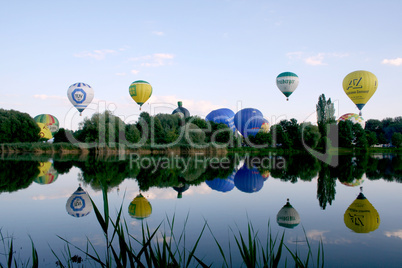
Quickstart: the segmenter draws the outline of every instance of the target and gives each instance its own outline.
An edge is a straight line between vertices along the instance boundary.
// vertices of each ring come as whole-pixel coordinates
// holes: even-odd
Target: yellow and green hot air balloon
[[[151,97],[152,93],[153,90],[151,85],[147,82],[142,80],[137,80],[130,84],[129,91],[130,95],[136,103],[140,105],[140,109],[141,111],[141,106]]]
[[[361,110],[373,95],[377,89],[378,85],[378,81],[376,76],[372,73],[368,71],[363,71],[355,71],[350,73],[344,78],[343,83],[343,88],[348,97],[352,100],[360,111],[359,115],[361,115]]]
[[[129,206],[128,211],[130,216],[137,219],[142,219],[146,218],[150,216],[152,212],[152,207],[149,201],[140,193],[132,200]]]
[[[59,123],[58,119],[54,116],[50,114],[41,114],[36,116],[35,115],[34,120],[38,123],[43,123],[48,126],[49,129],[52,133],[53,134],[57,132],[59,128]]]
[[[53,138],[52,134],[47,125],[43,123],[37,123],[40,128],[40,130],[39,134],[40,138],[51,139]]]
[[[377,211],[369,201],[368,201],[361,191],[360,193],[353,203],[349,206],[344,215],[344,222],[347,227],[353,231],[357,233],[367,233],[371,232],[375,230],[379,227],[380,223],[380,217]]]

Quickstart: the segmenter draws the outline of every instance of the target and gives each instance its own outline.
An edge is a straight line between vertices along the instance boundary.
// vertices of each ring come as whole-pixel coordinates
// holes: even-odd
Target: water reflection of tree
[[[275,178],[278,178],[283,181],[289,181],[292,183],[296,183],[299,178],[304,181],[311,181],[317,174],[320,168],[320,164],[316,158],[309,154],[294,154],[286,156],[278,156],[275,158],[283,158],[284,162],[284,166],[274,166],[270,171],[270,175]],[[277,159],[274,163],[279,163],[279,159]]]
[[[134,178],[139,173],[134,164],[131,168],[128,161],[103,161],[91,156],[92,157],[88,157],[86,161],[78,161],[74,162],[74,165],[80,168],[82,172],[80,180],[89,185],[95,190],[100,190],[104,187],[108,189],[116,187],[121,183],[127,178]]]
[[[223,178],[230,176],[233,171],[235,164],[234,158],[203,158],[196,159],[193,157],[182,157],[180,158],[164,158],[163,161],[168,161],[161,165],[167,168],[160,168],[154,164],[146,168],[140,169],[137,178],[140,190],[145,191],[152,187],[166,188],[173,187],[178,187],[181,185],[198,185],[206,180],[218,177]],[[154,161],[149,161],[152,163],[158,163],[158,158]],[[185,165],[177,163],[186,163]],[[225,163],[221,159],[225,159]]]
[[[39,162],[35,161],[24,161],[8,160],[0,161],[0,193],[5,192],[13,192],[22,189],[27,188],[39,174]]]
[[[331,173],[331,168],[326,164],[321,162],[320,164],[321,168],[319,172],[317,183],[317,198],[319,202],[320,207],[325,210],[327,205],[327,204],[332,205],[332,201],[335,200],[335,196],[336,192],[335,188],[336,184],[336,177],[334,177]]]
[[[363,176],[367,168],[367,164],[369,158],[367,154],[361,155],[339,155],[339,164],[334,170],[334,175],[338,178],[341,183],[350,183],[356,180],[360,180]]]
[[[387,181],[394,181],[402,183],[402,157],[399,155],[395,155],[393,156],[389,155],[385,156],[385,157],[381,155],[380,157],[369,157],[368,162],[366,173],[366,177],[371,180],[383,179]]]

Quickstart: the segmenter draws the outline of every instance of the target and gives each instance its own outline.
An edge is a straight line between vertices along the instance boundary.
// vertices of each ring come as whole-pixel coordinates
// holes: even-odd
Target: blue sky
[[[58,118],[62,127],[77,129],[78,123],[95,112],[109,110],[127,122],[136,121],[140,112],[138,105],[129,97],[128,88],[134,80],[147,80],[153,87],[153,94],[142,110],[152,114],[171,112],[180,100],[191,114],[204,117],[213,109],[224,107],[234,109],[251,107],[259,109],[272,124],[282,119],[296,118],[299,122],[316,120],[314,112],[319,96],[323,93],[335,103],[337,116],[358,110],[342,89],[343,78],[354,70],[366,70],[375,74],[380,82],[377,91],[363,109],[363,116],[366,120],[400,116],[401,85],[399,81],[402,69],[402,16],[402,1],[285,1],[236,0],[106,1],[2,1],[0,11],[0,33],[2,37],[0,45],[0,108],[18,110],[35,116],[46,112]],[[77,82],[86,82],[94,88],[95,98],[81,118],[68,100],[66,93],[69,86]],[[278,74],[289,70],[299,75],[299,85],[288,102],[276,86],[275,79]]]

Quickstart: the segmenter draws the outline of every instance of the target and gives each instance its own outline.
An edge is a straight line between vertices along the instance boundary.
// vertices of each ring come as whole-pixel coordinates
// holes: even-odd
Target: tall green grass
[[[249,219],[246,233],[241,232],[238,226],[236,231],[230,228],[228,243],[228,250],[218,240],[206,220],[195,240],[190,245],[187,239],[186,229],[188,224],[189,214],[185,218],[183,227],[176,227],[176,216],[168,217],[152,230],[147,223],[142,222],[140,236],[136,237],[130,233],[127,222],[122,215],[122,203],[119,209],[115,221],[110,217],[107,190],[103,188],[103,214],[98,208],[92,199],[91,200],[98,223],[102,230],[106,247],[104,252],[97,252],[94,244],[87,238],[86,248],[81,248],[59,236],[66,243],[65,252],[56,252],[51,250],[57,261],[54,263],[59,267],[73,267],[77,264],[81,267],[167,267],[171,268],[180,267],[262,267],[266,268],[291,266],[296,267],[324,267],[324,250],[322,240],[318,247],[318,254],[314,256],[312,248],[304,231],[305,239],[308,249],[307,255],[303,257],[299,250],[291,250],[284,242],[285,233],[273,235],[269,221],[266,236],[263,240]],[[38,254],[32,241],[32,258],[24,262],[16,256],[12,238],[3,236],[0,229],[0,237],[3,244],[3,250],[0,255],[5,261],[0,260],[0,267],[39,267]],[[210,260],[199,256],[197,250],[201,240],[204,236],[206,231],[209,231],[221,256],[220,260]],[[77,255],[73,255],[72,250],[81,252],[85,258],[83,259]],[[292,262],[284,255],[284,251],[289,252]],[[242,263],[235,263],[234,259],[238,260],[237,256],[241,256]],[[235,246],[230,243],[234,240]]]

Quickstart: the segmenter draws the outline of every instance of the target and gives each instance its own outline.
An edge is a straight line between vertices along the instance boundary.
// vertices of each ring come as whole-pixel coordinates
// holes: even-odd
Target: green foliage
[[[324,94],[323,94],[319,96],[318,104],[316,106],[317,117],[317,121],[320,133],[321,133],[321,137],[323,138],[327,136],[327,131],[326,127],[327,125],[335,122],[335,110],[334,105],[331,101],[330,97],[327,101]]]
[[[392,144],[396,147],[401,148],[402,146],[402,133],[397,132],[392,135]]]
[[[120,142],[120,132],[124,133],[125,128],[125,124],[119,117],[112,115],[112,113],[108,111],[103,112],[105,113],[96,113],[89,119],[84,119],[84,121],[80,123],[79,127],[81,131],[78,136],[78,140],[89,143],[93,142],[104,145],[106,144],[110,145],[114,145],[116,142]]]
[[[35,161],[26,161],[6,160],[2,160],[0,163],[0,193],[5,192],[12,192],[17,191],[21,189],[27,188],[39,174],[39,162]]]
[[[63,129],[65,128],[60,128],[54,135],[54,143],[70,143],[70,141],[68,137],[73,137],[73,133],[69,130]]]
[[[0,109],[0,143],[6,143],[29,142],[36,142],[40,139],[39,135],[40,129],[38,125],[30,115],[14,110],[10,110]]]

